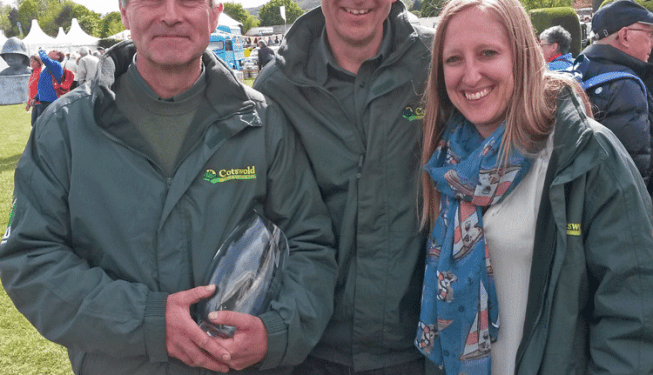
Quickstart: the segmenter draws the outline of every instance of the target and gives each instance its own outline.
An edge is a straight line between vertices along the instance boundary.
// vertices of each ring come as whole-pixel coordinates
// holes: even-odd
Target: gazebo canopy
[[[59,27],[58,34],[55,39],[55,43],[58,45],[65,41],[66,35],[66,34],[63,29],[63,27]]]
[[[53,46],[55,44],[55,39],[48,35],[43,32],[38,23],[36,19],[32,19],[30,31],[28,35],[22,40],[25,44],[28,50],[28,54],[31,54],[37,51],[39,47],[45,48]]]
[[[66,35],[65,41],[67,45],[74,47],[83,46],[97,46],[98,42],[101,39],[89,35],[80,28],[77,18],[72,18],[71,25],[70,29]]]
[[[222,12],[219,17],[218,25],[221,26],[228,26],[232,31],[232,33],[239,35],[241,34],[242,27],[242,23],[232,18],[226,14],[227,13]]]
[[[127,29],[124,30],[118,33],[108,37],[109,39],[126,40],[131,39],[131,31]]]

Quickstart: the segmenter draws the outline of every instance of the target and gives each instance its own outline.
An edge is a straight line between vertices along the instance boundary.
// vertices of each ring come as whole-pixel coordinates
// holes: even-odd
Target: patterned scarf
[[[499,327],[498,304],[489,254],[485,241],[482,217],[484,210],[491,205],[499,202],[513,190],[530,169],[531,162],[516,151],[511,154],[506,165],[500,170],[498,156],[500,144],[505,131],[505,123],[500,125],[486,140],[482,138],[473,125],[457,112],[448,122],[446,131],[431,159],[424,168],[432,177],[440,194],[440,211],[427,246],[427,255],[420,320],[415,344],[425,356],[450,374],[491,374],[491,342],[497,341]]]

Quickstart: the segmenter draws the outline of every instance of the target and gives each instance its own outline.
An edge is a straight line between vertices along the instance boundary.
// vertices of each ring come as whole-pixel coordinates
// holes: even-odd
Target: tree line
[[[17,0],[14,4],[0,7],[0,28],[7,37],[17,36],[21,38],[29,34],[32,19],[36,19],[44,32],[49,35],[55,37],[58,33],[59,27],[63,27],[65,33],[69,31],[72,18],[77,18],[82,29],[88,34],[103,39],[124,31],[119,12],[113,12],[103,15],[92,11],[82,5],[69,0]],[[281,25],[285,23],[281,17],[279,9],[282,5],[286,7],[286,23],[291,24],[305,12],[292,0],[271,0],[260,8],[258,17],[252,15],[239,4],[231,2],[224,2],[224,12],[243,24],[243,34],[253,27],[264,26]]]
[[[419,17],[433,17],[438,16],[445,4],[447,0],[403,0],[411,12]],[[519,0],[527,11],[537,9],[559,7],[571,7],[573,0]]]
[[[112,12],[103,16],[69,0],[17,0],[15,5],[6,5],[0,9],[0,28],[7,37],[16,36],[23,37],[29,33],[32,19],[37,19],[39,24],[45,33],[56,37],[59,27],[63,27],[64,31],[68,33],[72,18],[77,18],[81,27],[87,34],[100,38],[106,38],[124,30],[119,12]],[[260,8],[257,16],[252,15],[240,4],[232,2],[224,2],[224,12],[243,24],[243,34],[253,27],[283,25],[284,21],[279,10],[280,6],[285,6],[286,18],[286,23],[291,24],[305,12],[294,0],[271,0]],[[432,17],[438,15],[446,0],[403,0],[410,11],[420,17]],[[562,6],[571,6],[573,0],[520,0],[526,9],[546,8]]]

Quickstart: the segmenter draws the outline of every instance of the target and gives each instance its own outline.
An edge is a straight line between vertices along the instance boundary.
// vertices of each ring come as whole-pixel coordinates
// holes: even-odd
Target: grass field
[[[66,350],[62,347],[43,338],[25,318],[16,309],[2,287],[0,287],[0,375],[53,375],[72,374]],[[27,141],[31,129],[30,122],[30,114],[26,112],[23,105],[14,105],[10,106],[0,106],[0,233],[4,233],[8,222],[13,190],[13,178],[14,170]]]

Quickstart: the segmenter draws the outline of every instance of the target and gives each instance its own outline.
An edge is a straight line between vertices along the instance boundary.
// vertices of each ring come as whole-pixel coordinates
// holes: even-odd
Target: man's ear
[[[622,46],[627,47],[629,46],[629,39],[630,35],[629,31],[626,27],[622,27],[618,32],[618,37],[616,40],[617,43]]]
[[[128,20],[126,8],[125,9],[122,5],[122,2],[119,0],[115,0],[119,2],[119,8],[122,22],[125,28],[125,29],[129,30],[130,29],[129,24],[129,20]]]
[[[223,3],[219,3],[219,4],[212,8],[211,23],[212,29],[211,27],[211,32],[212,32],[217,28],[220,14],[223,12]]]

